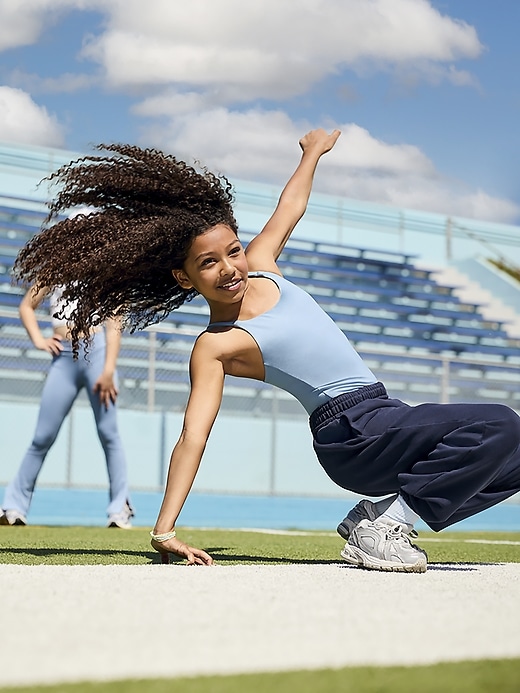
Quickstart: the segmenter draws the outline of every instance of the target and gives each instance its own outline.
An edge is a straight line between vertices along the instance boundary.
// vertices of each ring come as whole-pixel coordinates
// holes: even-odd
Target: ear
[[[172,270],[172,274],[174,278],[181,288],[188,290],[193,288],[193,285],[189,279],[186,273],[182,270]]]

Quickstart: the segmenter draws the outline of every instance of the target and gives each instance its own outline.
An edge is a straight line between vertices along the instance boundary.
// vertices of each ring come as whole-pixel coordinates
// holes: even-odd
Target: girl
[[[62,424],[82,388],[86,388],[95,419],[98,436],[105,454],[109,482],[108,527],[127,529],[131,527],[130,520],[134,513],[129,501],[126,459],[118,431],[115,403],[118,396],[116,366],[121,336],[119,325],[115,320],[108,320],[104,330],[100,325],[91,330],[91,347],[87,359],[83,352],[80,359],[73,359],[70,337],[70,307],[64,306],[62,299],[63,290],[60,286],[48,296],[49,290],[45,287],[37,291],[33,286],[22,299],[19,310],[22,322],[32,342],[37,349],[47,352],[53,359],[43,389],[36,428],[32,442],[25,455],[15,477],[6,488],[0,515],[0,524],[11,525],[25,525],[36,482],[47,454],[56,439]],[[40,330],[35,311],[47,296],[49,300],[53,331],[51,337],[45,337]]]
[[[50,206],[49,220],[75,204],[96,207],[96,213],[57,222],[30,241],[18,258],[14,269],[20,279],[42,285],[67,284],[67,300],[77,300],[72,337],[74,346],[96,321],[119,315],[132,330],[154,322],[198,293],[210,304],[210,323],[194,344],[190,364],[191,391],[179,440],[172,452],[164,497],[152,535],[152,546],[163,554],[172,553],[187,559],[189,564],[212,564],[212,558],[203,550],[186,544],[176,537],[175,523],[193,482],[220,404],[226,374],[269,382],[294,394],[308,411],[316,455],[328,475],[343,488],[374,496],[393,496],[377,503],[361,502],[340,525],[341,533],[348,539],[341,556],[350,563],[370,569],[425,572],[427,564],[426,553],[409,541],[414,522],[420,517],[436,531],[503,500],[520,489],[520,417],[502,405],[423,405],[412,407],[390,397],[344,335],[308,294],[283,278],[275,262],[307,206],[315,170],[321,156],[333,148],[340,132],[310,131],[300,141],[302,159],[282,192],[274,213],[260,234],[244,249],[238,239],[229,181],[153,150],[121,145],[99,146],[107,155],[81,158],[52,175],[63,186]],[[71,260],[66,264],[57,260],[65,252]],[[240,456],[230,440],[229,454]]]

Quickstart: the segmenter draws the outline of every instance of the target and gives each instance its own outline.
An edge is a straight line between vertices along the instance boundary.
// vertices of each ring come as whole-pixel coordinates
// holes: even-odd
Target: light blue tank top
[[[364,363],[345,335],[309,294],[289,281],[277,274],[262,271],[249,273],[249,277],[266,277],[275,282],[280,292],[280,298],[273,308],[253,319],[231,322],[212,323],[207,327],[226,325],[235,326],[248,332],[255,340],[262,354],[265,371],[265,381],[290,393],[298,399],[310,415],[318,406],[341,394],[377,382],[375,376]]]

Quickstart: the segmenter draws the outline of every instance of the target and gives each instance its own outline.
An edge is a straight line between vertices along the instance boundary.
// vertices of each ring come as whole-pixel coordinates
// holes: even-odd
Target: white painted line
[[[212,531],[223,531],[238,532],[255,533],[271,535],[298,536],[303,536],[316,537],[321,536],[342,538],[335,532],[330,532],[290,530],[285,530],[256,528],[238,528],[234,529],[228,528],[206,528],[200,527],[194,528],[184,527],[183,529],[191,530]],[[461,543],[470,543],[500,545],[516,545],[520,546],[520,541],[506,540],[467,539],[463,539],[436,537],[430,537],[419,534],[418,542]]]

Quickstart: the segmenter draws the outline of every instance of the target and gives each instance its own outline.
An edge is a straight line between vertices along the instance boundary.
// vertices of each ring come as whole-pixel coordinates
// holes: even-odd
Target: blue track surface
[[[306,498],[275,496],[247,496],[192,493],[189,497],[177,524],[195,527],[288,529],[334,531],[338,523],[355,503],[354,499]],[[31,525],[68,525],[103,526],[106,521],[107,492],[99,490],[70,490],[41,488],[35,492],[28,520]],[[464,531],[520,531],[520,503],[503,503],[455,525],[450,529]],[[144,492],[134,492],[131,497],[136,510],[133,526],[153,526],[162,498],[162,493]],[[425,529],[425,524],[417,523],[417,529]]]

